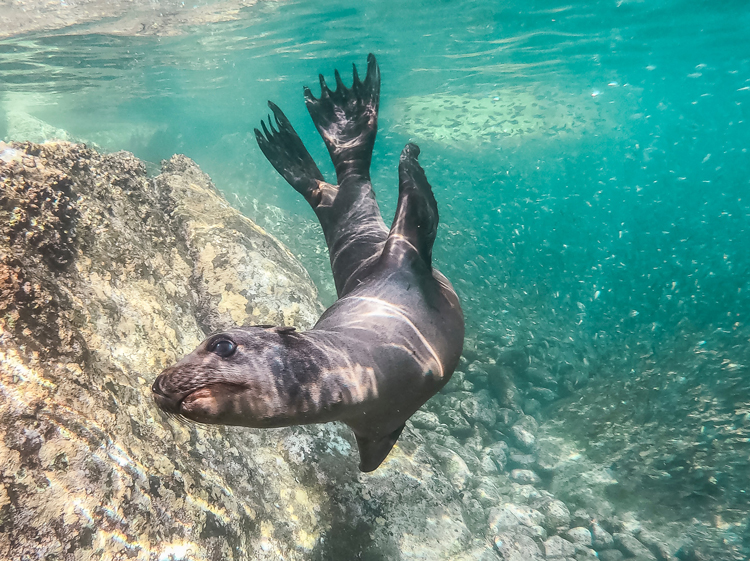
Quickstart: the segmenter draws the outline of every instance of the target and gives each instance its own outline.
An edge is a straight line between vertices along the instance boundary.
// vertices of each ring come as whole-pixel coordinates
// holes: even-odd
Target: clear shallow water
[[[245,11],[240,21],[196,27],[179,37],[121,37],[59,33],[0,41],[0,138],[41,131],[38,121],[109,150],[125,149],[152,163],[181,152],[196,160],[228,197],[297,252],[320,287],[326,304],[334,299],[326,253],[311,212],[262,157],[251,131],[266,114],[265,100],[275,100],[288,115],[323,170],[332,178],[331,166],[302,103],[302,84],[316,88],[319,71],[331,78],[335,67],[347,78],[352,61],[363,69],[368,51],[377,54],[382,73],[380,129],[373,162],[373,181],[387,221],[395,209],[398,154],[408,140],[422,146],[421,162],[434,186],[442,217],[434,259],[461,293],[467,317],[467,358],[499,358],[498,348],[519,348],[571,386],[541,412],[543,418],[558,420],[561,432],[583,443],[595,459],[611,466],[617,478],[633,482],[622,504],[675,519],[719,516],[733,540],[747,548],[747,472],[730,466],[747,465],[750,415],[748,296],[750,201],[749,189],[750,13],[745,3],[668,2],[447,2],[402,4],[395,2],[266,2]],[[643,452],[665,455],[642,474]],[[533,394],[520,392],[519,403],[534,409]],[[617,434],[607,422],[630,428],[630,437]],[[568,367],[584,375],[566,379]],[[690,439],[689,453],[675,444]],[[637,459],[616,454],[625,448]]]

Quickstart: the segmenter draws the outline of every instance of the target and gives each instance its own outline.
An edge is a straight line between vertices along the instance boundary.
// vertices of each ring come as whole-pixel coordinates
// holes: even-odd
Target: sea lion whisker
[[[186,426],[190,426],[190,422],[183,416],[177,413],[173,412],[165,411],[165,413],[170,419],[174,420],[179,423]]]

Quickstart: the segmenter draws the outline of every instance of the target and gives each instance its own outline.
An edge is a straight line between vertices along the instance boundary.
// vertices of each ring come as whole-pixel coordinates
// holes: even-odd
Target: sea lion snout
[[[189,355],[179,363],[162,371],[154,381],[151,388],[153,398],[158,407],[167,413],[180,415],[182,402],[193,392],[199,389],[208,381],[203,373],[206,369],[201,361],[189,364],[184,364],[193,355]],[[210,367],[207,371],[211,371]]]
[[[228,422],[228,418],[237,414],[238,410],[237,402],[246,389],[235,384],[217,383],[212,383],[190,390],[180,392],[170,391],[170,384],[169,369],[157,377],[152,386],[152,394],[155,402],[160,409],[167,413],[182,416],[194,421],[207,423]]]
[[[171,394],[165,388],[165,381],[166,379],[164,374],[160,374],[156,379],[152,385],[152,395],[158,407],[168,413],[179,414],[180,404],[182,400]]]

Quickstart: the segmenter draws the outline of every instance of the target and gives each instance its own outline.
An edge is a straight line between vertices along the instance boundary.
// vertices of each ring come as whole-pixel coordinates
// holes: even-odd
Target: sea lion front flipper
[[[360,457],[360,462],[359,469],[363,472],[370,472],[375,470],[385,459],[398,439],[406,424],[402,424],[401,426],[391,433],[381,438],[373,439],[355,434],[358,446]]]
[[[254,130],[259,147],[269,161],[281,176],[297,191],[303,195],[308,202],[314,209],[320,204],[324,191],[321,187],[332,187],[326,184],[322,174],[289,121],[280,109],[269,100],[268,104],[273,113],[278,130],[275,129],[269,115],[267,128],[265,122],[261,121],[263,133],[258,129]]]
[[[374,55],[369,53],[367,72],[364,82],[360,81],[355,65],[353,65],[353,83],[351,88],[345,87],[337,70],[335,72],[336,90],[332,92],[326,84],[324,77],[320,74],[321,95],[317,100],[308,87],[303,88],[306,105],[316,127],[325,142],[335,168],[339,185],[343,184],[345,179],[351,176],[369,179],[369,172],[373,148],[377,131],[377,118],[379,105],[380,83],[380,72]]]
[[[415,250],[429,268],[431,268],[432,249],[436,236],[439,219],[437,204],[423,169],[418,162],[420,150],[416,145],[411,143],[406,145],[401,154],[399,168],[399,196],[397,208],[383,255],[383,259],[396,259],[401,261]]]

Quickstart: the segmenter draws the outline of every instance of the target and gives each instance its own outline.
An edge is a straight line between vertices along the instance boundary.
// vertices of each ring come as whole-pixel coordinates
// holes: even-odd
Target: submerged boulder
[[[270,559],[393,558],[399,551],[415,558],[459,558],[472,546],[459,493],[429,455],[419,433],[408,429],[386,463],[372,475],[358,473],[356,447],[348,428],[334,424],[269,430],[189,425],[163,415],[152,402],[150,385],[157,373],[194,348],[208,332],[238,323],[270,323],[309,328],[322,311],[315,289],[303,267],[278,241],[231,208],[194,162],[180,155],[162,163],[162,174],[150,179],[142,162],[126,152],[101,155],[79,144],[0,144],[0,529],[0,559]]]

